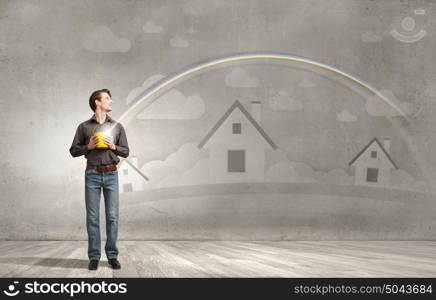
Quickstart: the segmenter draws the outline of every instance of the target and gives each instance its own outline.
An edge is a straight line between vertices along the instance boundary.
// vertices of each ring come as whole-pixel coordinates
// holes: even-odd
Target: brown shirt
[[[78,126],[71,146],[69,150],[73,157],[84,155],[88,163],[99,166],[102,165],[118,164],[120,160],[118,156],[126,158],[129,154],[129,149],[126,134],[123,126],[119,123],[113,120],[110,116],[106,114],[106,119],[101,125],[98,123],[94,114],[89,120],[83,122]],[[116,150],[108,149],[94,149],[88,150],[87,146],[95,129],[99,128],[99,126],[105,126],[109,127],[114,126],[110,134],[114,137],[114,143],[116,146]]]

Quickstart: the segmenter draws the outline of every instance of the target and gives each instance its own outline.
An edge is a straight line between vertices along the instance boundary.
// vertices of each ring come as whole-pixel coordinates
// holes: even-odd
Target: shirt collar
[[[111,122],[114,120],[107,114],[106,113],[106,118],[104,122],[104,123],[107,122]],[[98,123],[96,119],[96,117],[94,113],[93,115],[90,119],[92,122],[92,120]]]

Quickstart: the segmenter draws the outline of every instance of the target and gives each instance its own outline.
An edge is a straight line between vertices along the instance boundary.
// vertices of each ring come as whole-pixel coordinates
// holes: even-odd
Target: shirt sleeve
[[[69,150],[71,155],[74,157],[77,157],[82,155],[86,155],[89,151],[89,149],[87,149],[87,145],[85,141],[85,138],[83,130],[80,124],[77,128],[72,144]]]
[[[115,154],[124,158],[127,158],[129,155],[129,148],[126,133],[124,127],[120,124],[119,123],[120,129],[120,135],[118,141],[116,145],[116,149],[114,150],[112,150]]]

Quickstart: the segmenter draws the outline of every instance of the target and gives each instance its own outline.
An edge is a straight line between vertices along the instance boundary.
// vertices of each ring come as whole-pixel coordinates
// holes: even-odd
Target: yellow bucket
[[[94,135],[92,136],[97,136],[98,138],[98,142],[96,146],[97,149],[106,149],[110,147],[104,142],[103,137],[106,134],[103,132],[96,132],[92,134]]]

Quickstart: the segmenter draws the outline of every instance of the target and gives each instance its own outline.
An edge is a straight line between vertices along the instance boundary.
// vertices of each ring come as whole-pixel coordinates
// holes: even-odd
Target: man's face
[[[101,108],[99,109],[106,112],[108,112],[112,111],[112,100],[108,93],[104,92],[102,92],[101,94],[100,92],[101,99],[96,101],[96,106]]]

